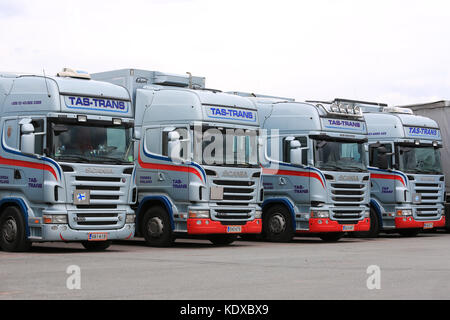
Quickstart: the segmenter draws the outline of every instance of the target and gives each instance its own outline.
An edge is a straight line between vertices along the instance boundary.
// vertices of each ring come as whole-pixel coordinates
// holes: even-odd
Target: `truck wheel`
[[[413,229],[399,229],[398,232],[401,236],[406,237],[414,237],[418,235],[420,233],[421,229],[411,228]]]
[[[336,242],[340,240],[345,234],[344,232],[331,232],[329,233],[324,233],[319,235],[319,238],[326,242]]]
[[[370,210],[370,227],[369,231],[353,232],[349,234],[352,236],[363,238],[376,238],[380,232],[380,221],[378,213],[372,208]]]
[[[220,234],[222,235],[214,235],[209,237],[209,241],[211,241],[214,245],[219,246],[223,246],[228,245],[232,243],[236,240],[237,240],[237,235],[224,235]]]
[[[4,251],[11,252],[19,252],[28,251],[31,246],[31,242],[27,238],[26,231],[25,220],[22,214],[18,208],[11,206],[6,208],[0,218],[0,246]]]
[[[292,218],[287,208],[281,205],[277,205],[270,207],[264,215],[263,220],[263,234],[266,240],[274,242],[288,242],[292,240],[294,233],[292,223]]]
[[[86,250],[87,249],[89,251],[102,251],[107,249],[111,245],[112,241],[100,241],[96,242],[90,241],[83,241],[82,244]]]
[[[157,205],[148,209],[143,219],[143,225],[141,230],[146,241],[147,245],[157,247],[167,247],[172,245],[174,241],[174,238],[170,221],[167,211]]]

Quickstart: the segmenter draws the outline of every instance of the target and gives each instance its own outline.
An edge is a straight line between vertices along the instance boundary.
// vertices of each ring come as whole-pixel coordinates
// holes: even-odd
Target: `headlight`
[[[408,209],[404,210],[397,210],[397,216],[412,216],[412,211],[411,209]]]
[[[365,211],[365,215],[364,216],[365,218],[369,218],[370,216],[370,211]]]
[[[126,223],[128,224],[135,223],[135,214],[127,214],[126,217]]]
[[[328,218],[329,216],[329,212],[327,211],[311,211],[311,218]]]
[[[210,218],[210,214],[209,210],[190,210],[189,213],[189,218],[201,218],[205,219]]]
[[[261,219],[262,217],[262,211],[260,210],[256,210],[255,213],[255,219]]]
[[[67,224],[67,215],[45,215],[44,214],[43,219],[44,224]]]

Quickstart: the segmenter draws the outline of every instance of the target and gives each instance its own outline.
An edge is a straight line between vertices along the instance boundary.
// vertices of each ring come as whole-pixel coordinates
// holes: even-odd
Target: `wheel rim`
[[[4,224],[2,228],[2,231],[3,237],[6,241],[10,243],[14,242],[17,237],[18,231],[17,225],[16,221],[12,218],[9,218]]]
[[[150,219],[148,223],[148,232],[150,236],[155,238],[159,237],[163,234],[164,226],[163,221],[158,217],[154,217]]]
[[[270,219],[269,224],[269,229],[271,233],[275,234],[279,234],[283,232],[285,230],[286,226],[286,221],[284,215],[283,215],[280,213],[274,213]]]

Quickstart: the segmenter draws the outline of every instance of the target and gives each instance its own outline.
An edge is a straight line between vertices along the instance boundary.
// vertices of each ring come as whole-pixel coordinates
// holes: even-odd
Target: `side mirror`
[[[385,153],[381,153],[378,155],[377,166],[378,168],[386,170],[387,169],[389,169],[389,156]]]
[[[34,154],[35,152],[35,138],[34,129],[35,131],[33,124],[31,123],[31,119],[23,119],[23,120],[19,122],[20,126],[21,135],[20,148],[23,153],[28,154]]]
[[[181,150],[181,146],[180,135],[177,131],[172,131],[168,133],[168,154],[169,158],[177,160],[181,160],[180,156]]]
[[[301,145],[299,141],[297,140],[293,140],[289,142],[290,162],[293,164],[298,165],[302,165],[302,154]]]
[[[381,145],[378,148],[377,146],[378,155],[377,166],[381,169],[390,169],[391,158],[393,154],[394,153],[389,153],[386,147]]]
[[[136,140],[140,140],[142,138],[141,131],[141,130],[136,127],[135,127],[133,131],[133,138]]]

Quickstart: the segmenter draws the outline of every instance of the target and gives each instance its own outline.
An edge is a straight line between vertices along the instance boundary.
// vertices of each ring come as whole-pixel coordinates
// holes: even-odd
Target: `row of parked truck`
[[[40,75],[4,73],[0,75],[0,233],[0,246],[5,251],[26,251],[33,242],[60,241],[81,243],[89,250],[105,250],[112,241],[140,236],[151,246],[169,246],[176,237],[200,237],[222,245],[231,243],[238,237],[261,236],[270,241],[288,241],[297,235],[316,235],[326,241],[336,241],[346,233],[373,238],[380,232],[396,232],[410,237],[425,229],[445,227],[445,181],[440,155],[443,145],[438,123],[430,118],[413,113],[412,109],[428,110],[419,106],[393,107],[384,104],[342,99],[298,102],[293,99],[239,92],[223,92],[205,87],[205,78],[134,69],[125,69],[91,74],[65,69],[54,77]]]

